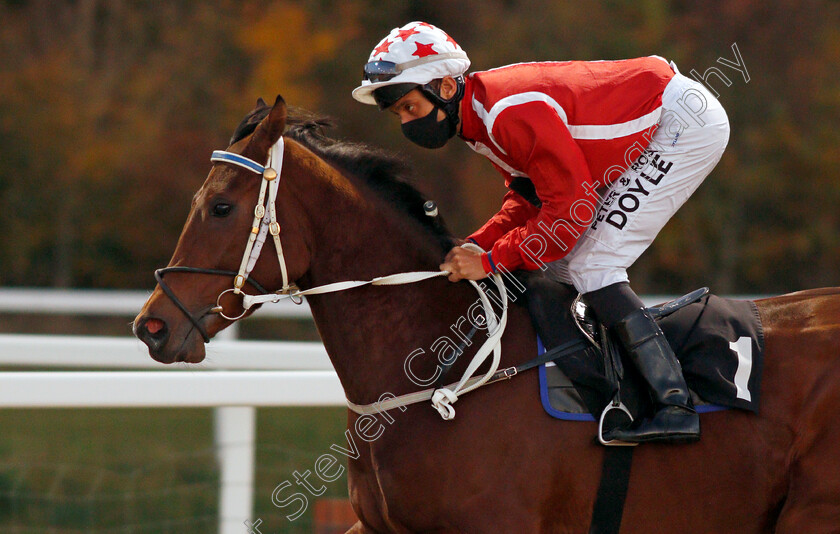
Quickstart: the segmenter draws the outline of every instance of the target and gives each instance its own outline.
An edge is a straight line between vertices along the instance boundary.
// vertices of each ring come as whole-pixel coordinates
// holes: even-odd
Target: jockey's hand
[[[481,255],[475,251],[459,247],[455,247],[450,250],[440,268],[441,270],[450,272],[448,279],[453,282],[464,280],[481,280],[487,276],[482,264]]]

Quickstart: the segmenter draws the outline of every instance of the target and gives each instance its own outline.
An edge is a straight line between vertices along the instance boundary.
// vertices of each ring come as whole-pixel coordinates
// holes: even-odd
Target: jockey
[[[498,213],[468,238],[488,252],[480,254],[458,246],[449,252],[441,268],[451,273],[450,280],[477,280],[503,269],[547,270],[579,291],[601,322],[615,333],[652,391],[658,408],[653,417],[634,427],[615,430],[603,438],[631,442],[664,441],[682,442],[699,440],[700,426],[678,361],[663,334],[628,283],[627,271],[674,213],[688,199],[721,158],[729,137],[728,117],[718,101],[702,85],[680,74],[675,65],[657,56],[615,61],[521,63],[466,75],[471,62],[458,44],[441,29],[424,22],[413,22],[391,31],[373,50],[364,69],[363,83],[352,92],[355,99],[394,113],[399,118],[404,136],[426,148],[440,148],[456,134],[478,153],[488,158],[502,175],[509,190]]]

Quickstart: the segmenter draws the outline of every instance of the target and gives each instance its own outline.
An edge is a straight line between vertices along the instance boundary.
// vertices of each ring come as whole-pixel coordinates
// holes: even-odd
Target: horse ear
[[[264,158],[270,147],[275,144],[282,134],[285,128],[287,117],[287,106],[282,96],[278,95],[276,100],[268,116],[260,122],[255,131],[243,154],[254,159]]]

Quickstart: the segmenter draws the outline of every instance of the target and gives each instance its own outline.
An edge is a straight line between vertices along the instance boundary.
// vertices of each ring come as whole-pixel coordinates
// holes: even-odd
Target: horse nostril
[[[168,329],[165,322],[156,318],[148,318],[139,323],[136,334],[138,338],[142,341],[153,351],[158,351],[165,343],[168,337]]]
[[[151,335],[155,335],[157,333],[165,327],[165,323],[158,319],[152,318],[147,320],[145,324],[145,328]]]

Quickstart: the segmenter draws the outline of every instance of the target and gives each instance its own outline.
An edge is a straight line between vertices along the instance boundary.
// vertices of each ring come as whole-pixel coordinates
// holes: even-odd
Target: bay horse
[[[840,532],[840,354],[840,288],[800,292],[756,302],[765,331],[765,356],[760,415],[731,409],[702,415],[702,441],[688,445],[642,445],[635,453],[621,533],[750,533],[811,534]],[[526,533],[587,533],[605,450],[594,441],[595,423],[558,421],[543,413],[537,389],[537,371],[528,371],[508,381],[482,387],[458,400],[458,417],[446,422],[425,402],[376,416],[383,431],[374,439],[358,439],[358,414],[348,410],[347,436],[356,436],[348,466],[349,496],[359,521],[349,532]],[[304,289],[345,280],[362,280],[405,271],[436,270],[453,239],[442,224],[422,213],[423,196],[399,179],[405,168],[392,157],[358,145],[330,140],[317,132],[317,121],[292,122],[280,97],[271,107],[261,101],[238,128],[227,151],[264,163],[270,149],[286,131],[276,208],[288,278]],[[410,285],[360,288],[307,297],[315,322],[348,399],[357,404],[375,403],[385,391],[398,396],[418,389],[404,370],[407,356],[414,353],[410,368],[417,377],[432,377],[439,365],[431,346],[455,326],[477,297],[469,284],[436,278]],[[135,334],[148,345],[151,357],[160,362],[200,362],[205,356],[204,341],[232,323],[216,309],[217,296],[228,288],[242,256],[261,180],[246,169],[222,162],[215,164],[197,194],[170,263],[165,289],[159,283],[134,322]],[[503,367],[533,359],[538,348],[535,333],[525,307],[511,306],[502,345]],[[270,240],[248,279],[272,292],[284,286]],[[237,296],[229,292],[220,302],[226,310],[239,305]],[[458,359],[454,371],[460,373],[470,359]]]

